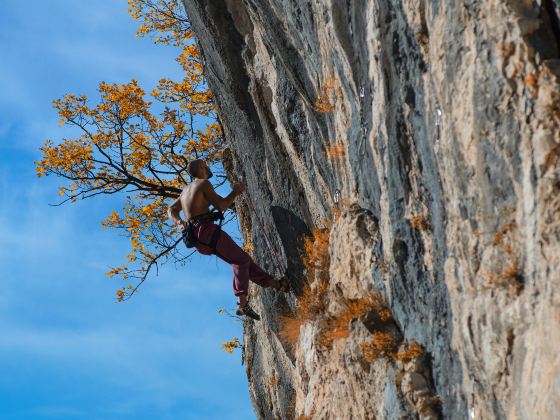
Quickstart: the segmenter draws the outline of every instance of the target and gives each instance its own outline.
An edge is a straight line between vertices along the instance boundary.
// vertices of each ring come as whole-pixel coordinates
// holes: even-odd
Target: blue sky
[[[128,242],[114,231],[103,231],[100,222],[118,202],[101,197],[59,207],[48,206],[57,201],[61,180],[54,177],[36,178],[33,162],[41,158],[38,149],[48,137],[56,142],[69,133],[59,126],[51,101],[70,91],[95,97],[98,81],[125,83],[134,77],[148,90],[162,77],[180,78],[180,68],[175,62],[176,51],[135,37],[136,24],[126,12],[126,0],[35,0],[29,1],[3,0],[0,22],[0,246],[0,419],[68,418],[91,419],[254,419],[247,383],[239,352],[231,356],[219,348],[222,341],[242,336],[241,325],[216,312],[219,308],[234,309],[235,301],[231,288],[231,269],[214,257],[195,257],[188,267],[164,267],[156,278],[151,276],[138,296],[120,305],[113,301],[119,283],[103,276],[109,266],[119,265],[128,251]]]

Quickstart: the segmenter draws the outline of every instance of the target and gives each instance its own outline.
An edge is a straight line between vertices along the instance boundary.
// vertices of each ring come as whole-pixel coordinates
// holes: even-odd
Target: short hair
[[[202,159],[195,159],[197,160],[190,161],[187,166],[187,170],[191,176],[196,177],[198,176],[201,164],[204,162]]]

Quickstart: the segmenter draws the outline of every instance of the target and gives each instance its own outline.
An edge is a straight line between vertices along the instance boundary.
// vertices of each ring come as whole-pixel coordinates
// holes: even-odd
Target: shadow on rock
[[[305,282],[304,270],[305,268],[302,261],[302,257],[304,238],[312,234],[305,222],[294,213],[284,208],[277,206],[272,206],[271,211],[287,260],[287,273],[290,278],[292,288],[297,296],[301,296]]]

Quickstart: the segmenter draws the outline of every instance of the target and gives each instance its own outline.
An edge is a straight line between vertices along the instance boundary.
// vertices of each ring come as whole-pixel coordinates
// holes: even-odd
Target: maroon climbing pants
[[[245,251],[236,244],[228,234],[222,231],[216,245],[216,255],[225,262],[231,264],[233,271],[233,290],[235,296],[243,295],[248,293],[249,279],[262,287],[271,287],[273,283],[273,277],[260,268]],[[194,233],[197,239],[206,244],[210,243],[212,235],[218,226],[210,221],[204,221],[194,226]],[[196,248],[199,253],[206,255],[212,255],[212,250],[209,246],[201,245],[197,245]]]

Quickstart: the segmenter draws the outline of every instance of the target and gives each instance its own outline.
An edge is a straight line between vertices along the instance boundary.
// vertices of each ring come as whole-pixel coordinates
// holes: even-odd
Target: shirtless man
[[[235,198],[246,190],[242,184],[234,183],[232,187],[233,191],[224,198],[217,194],[208,179],[213,175],[210,169],[204,161],[199,159],[192,161],[188,164],[187,170],[195,179],[182,192],[179,198],[168,207],[168,217],[185,231],[189,219],[194,226],[194,235],[197,240],[195,247],[200,254],[209,255],[215,252],[210,246],[213,234],[219,227],[210,219],[203,217],[208,213],[210,204],[220,211],[225,211],[233,202]],[[238,304],[237,315],[244,315],[257,320],[261,318],[248,306],[248,291],[249,279],[262,287],[271,287],[284,292],[290,291],[286,275],[279,280],[276,280],[254,263],[251,257],[231,239],[227,233],[221,232],[216,243],[215,254],[221,259],[232,265],[233,273],[233,285],[234,295],[238,297]],[[180,211],[184,212],[185,220],[180,219]]]

